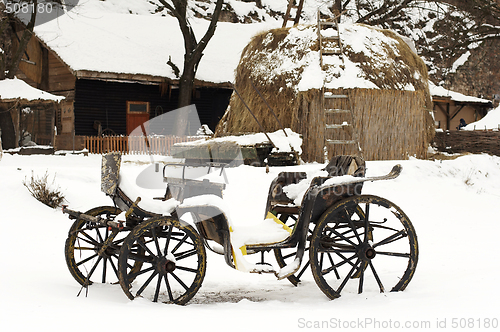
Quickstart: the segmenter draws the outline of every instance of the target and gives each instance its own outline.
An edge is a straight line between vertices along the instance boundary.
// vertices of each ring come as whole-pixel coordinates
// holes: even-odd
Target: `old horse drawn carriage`
[[[295,285],[301,281],[304,271],[310,269],[317,285],[331,300],[340,297],[343,292],[385,291],[403,291],[414,275],[418,257],[417,237],[409,218],[398,206],[384,198],[360,193],[364,182],[396,178],[401,173],[401,166],[396,165],[388,175],[366,178],[364,161],[355,156],[336,156],[322,171],[324,175],[311,178],[305,172],[281,172],[271,183],[262,222],[257,225],[258,229],[250,239],[244,231],[235,229],[223,202],[228,164],[215,162],[163,164],[163,174],[158,166],[149,169],[160,174],[166,184],[165,194],[156,201],[163,206],[162,211],[149,211],[141,206],[141,199],[128,192],[120,178],[120,154],[103,155],[102,190],[112,198],[113,205],[96,207],[84,213],[62,208],[74,221],[65,244],[66,260],[70,273],[84,288],[94,283],[118,283],[129,298],[144,297],[156,302],[186,304],[200,290],[206,271],[206,248],[221,255],[230,267],[244,272],[273,273],[280,279],[287,279]],[[274,253],[275,259],[271,262],[266,260],[264,253]],[[248,262],[250,256],[260,258],[257,263]],[[193,178],[188,175],[193,170],[197,171]]]

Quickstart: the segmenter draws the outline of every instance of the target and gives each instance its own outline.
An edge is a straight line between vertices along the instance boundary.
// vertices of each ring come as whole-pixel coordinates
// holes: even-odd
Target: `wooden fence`
[[[143,154],[170,155],[172,146],[177,143],[199,140],[201,137],[189,137],[167,136],[108,136],[104,137],[92,136],[85,136],[85,148],[92,154],[101,154],[109,152],[120,152],[123,154],[135,154],[139,155]]]
[[[481,153],[486,153],[492,155],[500,156],[500,131],[478,131],[459,130],[453,131],[437,132],[434,138],[434,146],[439,150],[437,151],[452,153],[462,153],[467,152],[476,154]]]

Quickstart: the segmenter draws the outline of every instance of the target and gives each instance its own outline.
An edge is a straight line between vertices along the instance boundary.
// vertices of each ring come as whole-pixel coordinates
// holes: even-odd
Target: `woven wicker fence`
[[[134,154],[138,155],[145,154],[166,155],[170,155],[172,146],[177,143],[197,140],[201,137],[189,137],[167,136],[108,136],[104,137],[92,136],[85,136],[85,148],[92,154],[101,154],[111,152],[120,152],[123,154]]]
[[[453,131],[437,132],[433,144],[438,150],[438,151],[452,153],[474,153],[472,154],[486,153],[492,155],[500,156],[500,131],[471,131],[462,130],[458,131]]]

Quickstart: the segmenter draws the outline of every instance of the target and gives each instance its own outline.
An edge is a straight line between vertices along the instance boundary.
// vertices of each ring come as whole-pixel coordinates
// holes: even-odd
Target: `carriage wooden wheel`
[[[318,222],[312,236],[310,246],[309,255],[312,273],[317,284],[320,288],[329,298],[334,299],[340,297],[341,293],[350,292],[354,293],[371,292],[400,291],[404,290],[412,278],[417,264],[418,256],[418,244],[414,228],[406,215],[398,206],[387,200],[376,196],[365,195],[351,197],[336,204],[324,213]],[[354,213],[358,208],[362,209],[363,213]]]
[[[193,297],[201,286],[206,270],[206,253],[202,240],[194,228],[185,222],[169,217],[158,217],[144,221],[133,229],[124,241],[120,252],[118,269],[120,284],[126,295],[131,299],[141,296],[155,302],[185,304]],[[141,268],[137,271],[131,271],[132,267],[141,264]]]
[[[110,241],[109,240],[112,233],[109,228],[101,224],[89,223],[82,219],[77,219],[71,227],[65,245],[65,254],[66,262],[70,272],[77,282],[83,286],[87,286],[95,282],[106,283],[118,283],[118,258],[120,247],[128,232],[123,231]],[[115,207],[109,206],[99,206],[88,211],[84,214],[96,217],[98,216],[104,219],[113,220],[121,211]],[[106,241],[111,242],[105,249],[102,249]],[[130,268],[134,270],[138,269],[140,264]]]

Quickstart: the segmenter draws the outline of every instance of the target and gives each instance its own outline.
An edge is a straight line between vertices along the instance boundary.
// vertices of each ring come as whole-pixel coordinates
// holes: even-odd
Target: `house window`
[[[131,132],[145,122],[149,120],[149,102],[133,101],[127,101],[127,135],[130,135]]]

